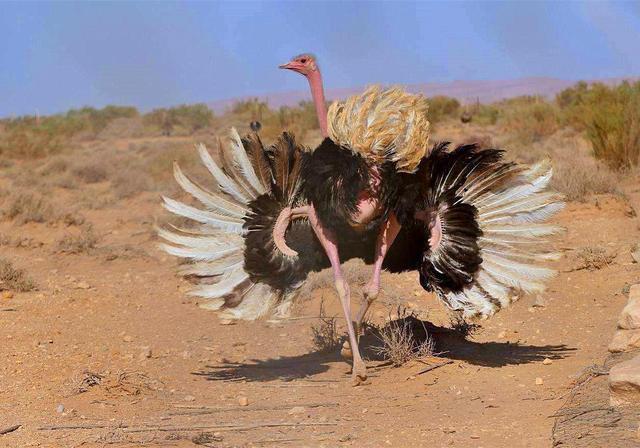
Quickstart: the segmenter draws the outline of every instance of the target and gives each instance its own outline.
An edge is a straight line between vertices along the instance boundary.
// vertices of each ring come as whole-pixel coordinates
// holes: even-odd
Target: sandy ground
[[[533,308],[536,297],[525,296],[511,308],[482,323],[482,331],[466,342],[436,331],[433,335],[447,365],[419,375],[425,364],[415,363],[396,368],[377,361],[369,361],[370,379],[363,387],[350,387],[348,365],[335,353],[314,352],[311,329],[323,300],[327,313],[338,315],[339,309],[331,289],[317,289],[297,310],[295,319],[279,322],[259,321],[222,325],[215,314],[200,309],[185,294],[189,284],[175,276],[176,261],[157,250],[153,227],[160,200],[154,193],[85,214],[101,238],[98,249],[81,255],[57,253],[53,242],[67,231],[64,227],[41,224],[16,225],[6,221],[0,223],[0,233],[24,239],[21,247],[0,247],[3,256],[30,272],[39,290],[0,300],[0,430],[17,424],[21,428],[0,436],[0,447],[200,446],[419,447],[550,447],[555,414],[563,405],[575,379],[585,367],[603,361],[628,285],[640,281],[640,265],[632,263],[629,247],[640,240],[640,228],[629,204],[640,204],[638,184],[625,186],[629,200],[616,196],[594,196],[585,203],[571,203],[556,220],[568,230],[556,242],[564,257],[556,263],[559,273],[541,299],[546,306]],[[414,274],[384,275],[383,285],[393,286],[373,310],[373,320],[381,323],[399,300],[437,326],[447,327],[449,318],[432,295],[421,290]],[[596,270],[582,269],[579,249],[600,246],[615,258]],[[354,287],[353,300],[359,300],[359,287]],[[629,427],[630,438],[638,427]]]

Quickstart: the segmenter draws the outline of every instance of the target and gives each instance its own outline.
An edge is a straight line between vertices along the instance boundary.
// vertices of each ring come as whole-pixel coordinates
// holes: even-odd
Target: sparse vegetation
[[[375,329],[375,333],[382,345],[373,348],[374,352],[391,362],[394,366],[398,367],[415,360],[427,358],[436,355],[435,350],[435,342],[428,333],[423,323],[412,314],[398,308],[397,319],[391,320],[384,327]],[[416,323],[422,324],[422,329],[424,332],[423,337],[416,336]]]
[[[60,252],[74,254],[89,253],[95,249],[99,240],[98,236],[94,232],[92,226],[87,225],[81,229],[80,233],[74,234],[68,234],[61,238],[57,243],[57,250]]]
[[[13,219],[19,224],[23,224],[31,222],[41,223],[50,221],[54,219],[54,210],[51,204],[43,197],[37,193],[29,192],[20,192],[13,195],[7,199],[8,205],[4,210],[4,216],[9,219]]]
[[[26,292],[34,290],[36,286],[35,282],[28,276],[25,270],[21,269],[15,268],[11,262],[3,258],[0,258],[0,290],[7,290],[19,292]]]
[[[443,96],[435,96],[428,99],[429,105],[428,117],[431,123],[437,123],[446,118],[457,118],[460,112],[460,102],[454,98]]]
[[[341,339],[337,332],[336,321],[336,316],[325,316],[323,304],[321,302],[319,316],[319,323],[311,327],[314,349],[320,352],[328,352],[336,350],[341,345]]]
[[[616,255],[608,253],[603,247],[585,247],[580,249],[577,253],[578,265],[574,270],[580,270],[585,269],[591,271],[598,270],[608,266],[612,263]]]
[[[640,82],[630,83],[624,82],[617,86],[611,87],[598,83],[591,85],[581,82],[570,88],[563,91],[557,96],[556,101],[563,112],[565,123],[577,129],[585,132],[593,147],[593,153],[595,157],[602,160],[615,169],[629,168],[637,165],[640,160]]]

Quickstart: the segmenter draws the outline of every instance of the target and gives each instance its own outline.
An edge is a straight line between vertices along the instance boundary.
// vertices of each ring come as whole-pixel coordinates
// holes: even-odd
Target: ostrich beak
[[[279,68],[282,69],[294,69],[294,64],[293,62],[289,62],[284,64],[279,65]]]

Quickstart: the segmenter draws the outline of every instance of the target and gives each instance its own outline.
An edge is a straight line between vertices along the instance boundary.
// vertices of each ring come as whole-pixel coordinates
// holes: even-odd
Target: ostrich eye
[[[307,59],[303,58],[299,60],[301,61],[300,62],[304,64],[305,62],[306,64]]]

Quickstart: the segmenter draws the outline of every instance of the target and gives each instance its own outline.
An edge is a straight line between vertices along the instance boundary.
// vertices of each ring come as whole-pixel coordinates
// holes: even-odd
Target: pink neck
[[[307,76],[316,110],[318,120],[322,136],[324,137],[328,137],[327,121],[327,113],[323,88],[322,78],[319,70],[315,70]]]

